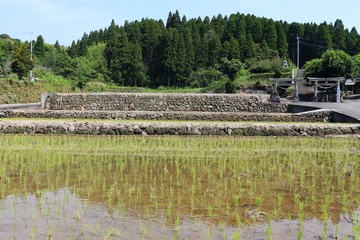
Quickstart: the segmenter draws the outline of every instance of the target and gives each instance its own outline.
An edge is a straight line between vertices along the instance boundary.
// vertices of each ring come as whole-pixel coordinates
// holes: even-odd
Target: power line
[[[332,49],[334,48],[329,48],[329,47],[316,44],[311,43],[307,43],[303,41],[300,41],[300,44],[311,47],[323,49],[329,50],[327,49]],[[347,53],[355,54],[359,54],[359,52],[352,51],[348,50],[338,49],[341,50]]]
[[[326,49],[331,49],[328,47],[319,45],[310,43],[306,43],[306,42],[301,41],[299,42],[303,45],[319,48]]]

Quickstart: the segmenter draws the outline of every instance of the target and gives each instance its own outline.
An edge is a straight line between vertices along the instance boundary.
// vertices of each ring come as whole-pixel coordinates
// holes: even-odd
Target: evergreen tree
[[[248,35],[247,33],[246,49],[244,53],[243,54],[245,57],[245,59],[252,59],[256,57],[256,45],[253,40],[252,36],[253,35],[249,33]]]
[[[76,44],[75,41],[74,42],[73,40],[71,45],[67,50],[68,55],[72,58],[75,58],[79,56],[79,52]]]
[[[104,53],[108,68],[111,74],[111,79],[116,83],[120,85],[125,85],[124,78],[127,74],[127,68],[129,64],[130,58],[129,50],[129,45],[127,37],[123,29],[116,25],[113,19],[109,31],[109,37],[105,49]]]
[[[41,61],[44,59],[45,55],[45,51],[44,40],[42,36],[40,34],[37,38],[36,42],[35,42],[33,51],[35,56]]]
[[[222,53],[221,57],[224,58],[230,58],[231,54],[231,45],[230,41],[225,41],[222,46]]]
[[[181,20],[180,15],[177,9],[176,12],[174,14],[171,12],[169,12],[169,14],[166,25],[166,28],[179,28],[181,25]]]
[[[261,19],[256,18],[255,16],[251,16],[250,19],[252,19],[252,23],[253,23],[251,30],[251,32],[250,32],[255,43],[261,43],[261,42],[263,38],[263,31],[262,24],[260,20]]]
[[[137,22],[132,23],[128,23],[126,22],[124,26],[124,30],[127,35],[128,39],[128,41],[132,43],[141,44],[141,37],[140,24]]]
[[[78,51],[80,57],[81,56],[85,56],[87,52],[87,48],[89,44],[89,37],[87,33],[84,33],[84,34],[78,45],[79,53]]]
[[[282,22],[277,22],[276,26],[278,39],[277,46],[279,47],[277,47],[279,54],[280,57],[282,58],[286,58],[288,54],[288,45],[286,36],[285,31],[284,31]]]
[[[197,23],[199,31],[201,37],[204,37],[208,32],[208,31],[212,30],[212,28],[210,20],[208,16],[206,16],[202,22],[200,17],[199,19],[198,17],[198,21]]]
[[[208,53],[208,58],[207,65],[208,67],[212,67],[217,63],[218,63],[220,59],[222,47],[221,49],[221,43],[219,38],[215,32],[211,30],[204,36],[206,47],[207,45]]]
[[[19,79],[21,80],[26,76],[29,74],[30,70],[34,68],[35,64],[33,60],[30,60],[30,47],[28,43],[29,42],[26,42],[22,44],[21,43],[17,44],[14,50],[13,49],[13,54],[11,66],[12,71],[17,74]]]
[[[246,39],[246,23],[245,16],[242,14],[243,15],[237,14],[236,25],[236,30],[234,34],[235,38],[238,39],[243,35]]]
[[[177,36],[176,55],[176,73],[175,77],[176,83],[174,83],[174,86],[179,87],[183,87],[185,86],[186,78],[187,78],[189,73],[187,72],[186,65],[186,61],[187,61],[186,57],[186,53],[184,35],[180,31]]]
[[[294,22],[296,23],[290,23],[289,28],[287,33],[287,37],[289,49],[289,56],[292,61],[295,62],[297,61],[297,37],[298,35],[301,39],[304,35],[303,36],[304,31],[303,26],[299,23]],[[300,59],[300,64],[301,66],[304,62],[301,57]]]
[[[162,59],[162,65],[163,65],[165,81],[167,81],[167,86],[171,87],[171,81],[173,80],[174,82],[177,68],[176,63],[176,58],[177,53],[176,50],[178,38],[178,32],[175,28],[170,28],[163,37],[162,41],[162,45],[164,48]]]
[[[325,22],[324,22],[320,24],[318,28],[318,33],[317,37],[320,41],[320,43],[328,49],[332,49],[333,45],[332,43],[332,39],[331,32],[330,32],[328,24]]]
[[[238,39],[240,50],[240,57],[241,61],[245,61],[247,48],[248,47],[247,42],[247,40],[245,34],[241,34]]]
[[[230,15],[228,22],[227,22],[224,35],[225,35],[225,41],[230,41],[231,38],[235,37],[236,27],[237,29],[236,22],[236,17],[233,13],[232,15]]]
[[[82,56],[87,57],[87,52],[90,46],[94,46],[103,41],[106,45],[104,52],[108,76],[118,84],[131,85],[145,85],[155,87],[162,85],[175,86],[184,86],[190,84],[200,84],[195,80],[188,80],[190,75],[195,76],[196,71],[211,71],[211,68],[218,66],[222,57],[226,57],[230,61],[237,59],[248,64],[261,59],[269,59],[278,57],[289,58],[296,63],[296,57],[297,36],[301,37],[301,48],[300,65],[307,61],[319,56],[327,48],[344,48],[353,53],[360,51],[360,37],[354,27],[350,32],[344,28],[341,20],[337,20],[334,25],[329,25],[325,22],[319,25],[312,23],[290,23],[248,15],[238,13],[232,14],[228,17],[220,14],[210,19],[207,15],[202,21],[200,17],[188,20],[186,16],[180,17],[178,10],[174,13],[170,12],[165,26],[162,20],[144,19],[132,22],[126,21],[123,27],[119,27],[113,21],[110,27],[97,31],[91,31],[89,35],[85,34],[82,38],[68,48],[67,52],[75,61]],[[60,46],[55,46],[57,50]]]
[[[195,70],[195,54],[193,44],[193,40],[191,31],[190,27],[187,27],[185,30],[184,36],[185,48],[185,61],[184,72],[185,76],[189,76],[191,74],[192,70]]]
[[[58,41],[57,39],[54,45],[55,48],[57,52],[61,52],[61,47]]]
[[[205,40],[205,38],[201,38],[200,32],[196,24],[195,26],[194,24],[192,33],[193,39],[193,44],[195,55],[195,61],[197,68],[202,68],[206,66],[208,59],[208,49]]]
[[[142,39],[141,45],[142,49],[143,61],[147,69],[147,73],[149,77],[152,81],[152,86],[158,86],[157,80],[161,78],[162,72],[161,66],[162,67],[160,55],[161,50],[160,41],[162,36],[165,29],[164,23],[158,22],[154,21],[156,20],[145,19],[140,24],[140,28]]]
[[[143,63],[143,61],[140,44],[135,42],[136,43],[131,43],[129,47],[130,51],[129,56],[130,54],[130,62],[127,70],[127,74],[126,79],[127,77],[126,84],[124,85],[135,86],[144,86],[146,78],[145,67]]]
[[[105,40],[104,35],[104,31],[105,30],[101,29],[100,28],[98,36],[99,42],[100,44],[100,42],[104,42]]]
[[[97,31],[91,31],[89,35],[88,34],[88,39],[87,43],[88,47],[94,45],[98,44],[100,42],[99,37],[99,32]]]
[[[5,69],[5,64],[7,63],[9,55],[8,52],[6,45],[4,42],[5,41],[0,40],[0,66],[1,70],[4,75],[7,75],[7,73]]]
[[[225,27],[224,25],[225,21],[223,19],[222,15],[220,14],[216,17],[214,16],[211,20],[211,24],[216,33],[219,37],[221,39],[223,38]]]
[[[264,39],[261,44],[261,48],[262,52],[261,58],[264,59],[270,58],[271,54],[270,52],[271,52],[266,40]]]
[[[358,52],[360,49],[357,49],[358,43],[360,39],[359,35],[355,27],[353,27],[350,32],[346,36],[346,47],[349,51],[354,52]]]
[[[338,19],[335,22],[333,29],[334,33],[333,38],[334,47],[337,49],[345,50],[346,49],[345,38],[345,33],[344,26],[342,20]]]
[[[264,20],[263,38],[265,39],[269,47],[270,48],[274,50],[278,49],[277,48],[278,37],[277,35],[275,23],[272,19],[268,20]]]

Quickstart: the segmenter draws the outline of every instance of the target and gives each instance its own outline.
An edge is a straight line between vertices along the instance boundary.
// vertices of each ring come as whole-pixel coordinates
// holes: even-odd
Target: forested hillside
[[[147,19],[131,22],[126,22],[119,27],[113,20],[108,28],[93,31],[89,33],[85,33],[81,39],[73,42],[70,47],[61,47],[58,41],[54,45],[45,43],[41,35],[33,42],[34,48],[34,57],[37,68],[50,70],[56,74],[74,80],[80,89],[89,80],[96,80],[114,83],[125,86],[135,86],[156,87],[163,86],[186,87],[205,87],[214,82],[226,79],[233,81],[242,70],[253,73],[274,72],[280,67],[283,60],[296,63],[297,35],[300,39],[300,66],[312,59],[321,57],[322,53],[328,49],[340,49],[353,56],[360,52],[360,37],[355,28],[345,29],[341,20],[336,20],[334,24],[323,23],[318,25],[314,23],[291,23],[237,13],[229,16],[219,16],[192,19],[188,19],[177,12],[170,12],[167,21]],[[29,43],[22,43],[18,41],[10,41],[8,36],[2,34],[0,42],[0,71],[7,73],[10,68],[17,73],[21,71],[20,78],[25,76],[27,70],[32,68],[31,62],[19,63],[29,47]]]

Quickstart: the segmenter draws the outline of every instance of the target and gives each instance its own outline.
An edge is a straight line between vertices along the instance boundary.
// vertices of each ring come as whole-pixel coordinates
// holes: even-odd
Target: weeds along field
[[[355,138],[348,138],[232,137],[184,137],[168,136],[164,137],[94,136],[58,136],[2,135],[0,139],[0,239],[291,239],[360,239],[360,141]]]

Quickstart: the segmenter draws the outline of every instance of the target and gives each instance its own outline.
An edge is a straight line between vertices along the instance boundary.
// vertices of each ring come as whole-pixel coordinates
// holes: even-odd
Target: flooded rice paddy
[[[0,239],[360,239],[360,141],[354,138],[326,138],[252,137],[246,138],[224,137],[186,137],[68,136],[37,136],[3,135],[0,139]]]

